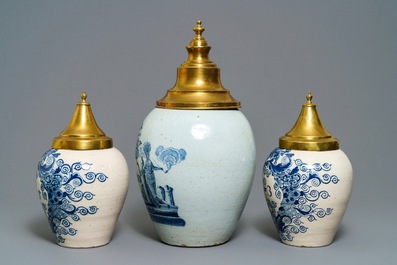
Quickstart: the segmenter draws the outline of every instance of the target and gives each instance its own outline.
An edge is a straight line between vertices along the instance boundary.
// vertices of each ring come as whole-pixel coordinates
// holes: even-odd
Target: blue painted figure
[[[167,174],[173,166],[185,160],[186,152],[184,149],[166,148],[160,146],[156,149],[155,154],[157,159],[167,167],[165,169],[159,166],[154,165],[150,157],[151,147],[151,143],[145,142],[142,147],[142,142],[138,140],[136,152],[136,158],[138,171],[137,172],[138,178],[141,188],[142,195],[151,218],[155,222],[175,226],[185,226],[185,222],[178,214],[178,208],[175,204],[172,187],[168,185],[157,187],[155,171],[162,171]]]

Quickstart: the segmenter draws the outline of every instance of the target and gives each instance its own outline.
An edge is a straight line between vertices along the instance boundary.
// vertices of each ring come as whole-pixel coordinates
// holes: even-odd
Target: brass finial
[[[285,149],[299,150],[318,151],[335,150],[339,149],[339,141],[330,134],[323,126],[316,109],[316,105],[312,103],[312,95],[310,91],[306,96],[307,102],[303,106],[300,114],[293,128],[285,135],[279,138],[279,147]]]
[[[59,149],[80,150],[84,150],[107,149],[113,147],[112,139],[106,136],[104,132],[99,127],[96,122],[91,109],[90,104],[86,100],[87,94],[84,90],[81,95],[81,102],[77,102],[75,111],[67,127],[61,132],[59,136],[54,138],[52,148]]]
[[[310,91],[309,91],[306,97],[307,101],[306,105],[307,104],[312,104],[312,99],[313,97]]]
[[[194,53],[191,48],[195,46],[197,50],[197,47],[206,47],[206,45],[208,50],[204,51],[207,55],[208,60],[209,60],[208,55],[208,53],[211,47],[209,47],[205,39],[202,35],[202,34],[205,30],[205,28],[201,26],[202,22],[201,20],[197,20],[197,24],[193,29],[196,35],[195,36],[191,41],[188,46],[189,47],[186,47],[189,53],[190,54]],[[215,67],[217,66],[214,63]]]
[[[166,95],[161,99],[157,101],[156,107],[160,108],[175,109],[236,109],[240,107],[240,102],[234,99],[231,95],[229,91],[222,86],[220,78],[220,69],[209,59],[209,52],[212,46],[208,46],[207,42],[202,35],[205,29],[202,25],[202,21],[198,20],[196,25],[193,29],[196,35],[186,48],[188,52],[188,59],[178,68],[177,75],[177,79],[174,87],[168,90]]]
[[[203,31],[204,33],[205,29],[205,28],[201,26],[202,22],[201,20],[197,20],[197,25],[192,29],[194,30],[196,34],[196,38],[201,38],[202,34]]]
[[[87,95],[86,91],[83,91],[81,95],[82,102],[86,102]]]

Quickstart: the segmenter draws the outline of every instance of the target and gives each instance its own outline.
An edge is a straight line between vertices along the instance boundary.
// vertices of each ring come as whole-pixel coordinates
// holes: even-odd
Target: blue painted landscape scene
[[[174,226],[185,226],[185,220],[178,215],[178,207],[175,202],[173,193],[174,189],[169,185],[157,186],[156,181],[156,171],[161,171],[166,174],[175,166],[185,160],[187,154],[184,149],[178,149],[171,147],[165,148],[161,145],[157,147],[154,154],[155,156],[155,163],[151,157],[151,144],[147,142],[142,143],[139,139],[136,148],[137,173],[138,181],[140,184],[142,195],[152,221],[163,224]]]

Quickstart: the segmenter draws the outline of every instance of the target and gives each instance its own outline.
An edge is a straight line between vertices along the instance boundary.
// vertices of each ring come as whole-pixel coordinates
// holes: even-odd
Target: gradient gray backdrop
[[[0,163],[0,264],[277,264],[395,264],[397,246],[396,163],[397,37],[397,1],[150,1],[21,1],[0,1],[0,130],[1,140]],[[211,58],[221,69],[222,82],[242,104],[242,111],[251,122],[256,140],[257,152],[257,168],[252,191],[237,229],[230,242],[219,247],[192,249],[172,247],[160,243],[144,206],[135,176],[134,148],[138,131],[144,118],[175,81],[176,69],[187,57],[185,47],[194,35],[192,30],[197,19],[202,19],[207,41],[212,47]],[[60,248],[55,244],[39,201],[35,185],[36,165],[42,154],[51,147],[51,140],[67,126],[82,90],[86,90],[96,118],[101,128],[114,139],[114,144],[125,156],[129,164],[131,181],[127,198],[112,241],[105,247],[84,250]],[[293,126],[308,90],[312,92],[323,122],[328,130],[340,140],[342,150],[350,157],[354,170],[354,186],[350,203],[334,243],[328,247],[313,249],[289,247],[279,242],[263,196],[261,170],[263,162],[271,150],[277,146],[278,138]]]

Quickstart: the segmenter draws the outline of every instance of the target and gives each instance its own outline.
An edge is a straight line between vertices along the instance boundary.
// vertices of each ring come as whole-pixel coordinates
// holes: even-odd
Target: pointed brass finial
[[[81,95],[82,102],[86,102],[87,95],[86,91],[83,91]]]
[[[306,104],[312,104],[312,97],[313,99],[311,92],[309,91],[306,97],[307,100]]]
[[[188,52],[188,58],[178,69],[176,82],[173,88],[169,89],[164,97],[157,101],[156,107],[160,108],[175,109],[236,109],[240,107],[240,102],[236,100],[231,96],[230,91],[224,88],[221,83],[220,76],[220,69],[209,59],[209,52],[212,46],[208,46],[207,42],[202,35],[205,29],[202,25],[202,21],[198,20],[196,25],[193,29],[196,35],[186,48]]]
[[[316,109],[316,105],[312,103],[312,95],[310,91],[306,96],[307,102],[302,107],[301,113],[292,129],[285,135],[279,138],[279,147],[285,149],[299,150],[316,151],[336,150],[339,149],[339,141],[330,134],[323,126]]]
[[[76,108],[71,120],[66,128],[61,132],[59,136],[54,138],[52,148],[58,149],[81,150],[86,150],[107,149],[113,147],[112,139],[106,136],[104,132],[99,127],[96,122],[91,109],[90,104],[86,100],[87,94],[84,90],[81,95],[81,101],[76,103]]]

